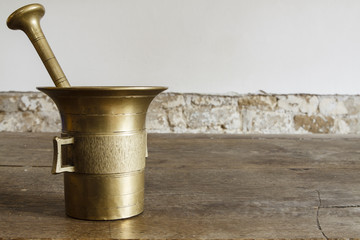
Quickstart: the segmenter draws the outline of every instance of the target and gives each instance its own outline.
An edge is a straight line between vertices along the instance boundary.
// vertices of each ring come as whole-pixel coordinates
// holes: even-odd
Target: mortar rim
[[[36,87],[36,89],[40,90],[63,91],[92,91],[96,90],[103,91],[117,91],[122,90],[127,91],[125,90],[136,91],[157,90],[161,90],[164,91],[168,89],[168,87],[160,86],[75,86],[59,88],[60,87],[46,86],[42,86],[40,87]]]

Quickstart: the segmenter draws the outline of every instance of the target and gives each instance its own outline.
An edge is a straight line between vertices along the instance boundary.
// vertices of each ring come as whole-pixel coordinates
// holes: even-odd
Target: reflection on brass
[[[69,87],[70,85],[52,51],[44,35],[40,26],[40,20],[43,16],[45,14],[45,10],[43,6],[39,4],[30,4],[18,9],[9,16],[7,20],[7,26],[11,29],[15,30],[19,29],[25,32],[35,48],[45,66],[53,81],[57,87]]]
[[[161,87],[70,87],[66,88],[46,87],[40,87],[39,90],[47,94],[57,104],[62,120],[62,138],[56,137],[54,141],[54,154],[53,173],[65,172],[64,178],[65,182],[65,197],[66,213],[70,216],[81,219],[100,220],[107,220],[125,218],[137,215],[143,211],[144,195],[144,178],[145,158],[147,154],[147,138],[145,126],[146,114],[149,105],[155,96],[167,88]]]
[[[78,218],[93,220],[107,220],[132,217],[139,214],[143,211],[144,201],[144,170],[134,172],[114,174],[82,174],[64,173],[65,197],[66,213],[71,216]]]
[[[56,174],[64,172],[65,204],[67,214],[75,218],[91,220],[107,220],[127,218],[140,214],[143,210],[144,200],[144,177],[145,159],[147,155],[147,136],[145,126],[146,115],[149,105],[155,96],[167,89],[163,87],[71,87],[62,71],[41,30],[39,21],[44,14],[44,8],[39,4],[30,4],[19,9],[9,16],[7,23],[9,28],[23,30],[28,36],[35,47],[53,80],[57,87],[41,87],[37,89],[48,95],[57,105],[62,121],[62,137],[54,137],[54,155],[52,173]]]

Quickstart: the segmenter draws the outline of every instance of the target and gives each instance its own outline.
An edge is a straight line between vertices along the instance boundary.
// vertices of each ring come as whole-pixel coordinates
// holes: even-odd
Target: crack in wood
[[[317,207],[316,217],[317,225],[318,229],[320,230],[322,234],[325,238],[326,239],[328,240],[329,239],[326,235],[322,229],[319,218],[319,212],[321,207],[322,209],[322,202],[320,192],[321,191],[317,190],[316,191],[318,195],[318,199],[319,203]]]
[[[20,168],[51,168],[51,166],[44,166],[40,165],[36,166],[24,165],[18,165],[4,164],[0,164],[0,167],[9,168],[7,167]]]
[[[111,223],[108,224],[109,238],[112,238]]]
[[[336,205],[332,206],[322,206],[322,208],[356,208],[360,207],[360,205]]]

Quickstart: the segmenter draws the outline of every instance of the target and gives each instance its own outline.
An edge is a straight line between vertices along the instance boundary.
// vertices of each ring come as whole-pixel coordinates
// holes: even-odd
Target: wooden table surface
[[[149,134],[149,156],[147,161],[146,174],[145,211],[139,216],[125,220],[109,221],[88,221],[73,219],[65,216],[62,175],[50,175],[50,168],[52,161],[52,138],[56,133],[0,133],[0,239],[27,238],[62,238],[149,239],[306,239],[356,238],[360,236],[360,136],[324,136],[216,135],[195,135]]]

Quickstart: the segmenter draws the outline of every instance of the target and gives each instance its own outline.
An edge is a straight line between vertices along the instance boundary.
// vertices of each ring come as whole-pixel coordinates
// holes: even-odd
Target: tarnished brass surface
[[[80,135],[89,134],[126,134],[128,135],[145,129],[145,119],[147,110],[149,105],[155,96],[166,89],[165,87],[71,87],[67,88],[45,87],[38,87],[37,89],[45,93],[52,98],[59,109],[62,121],[62,131],[65,135],[82,134]]]
[[[54,154],[53,173],[64,172],[66,211],[68,215],[76,218],[94,220],[106,220],[126,218],[140,214],[143,210],[144,194],[144,178],[145,158],[147,154],[147,136],[145,127],[146,113],[149,105],[155,96],[167,88],[161,87],[70,87],[66,88],[48,87],[37,88],[52,98],[59,110],[62,121],[62,138],[56,137],[54,143]]]
[[[119,174],[88,174],[66,173],[64,175],[65,197],[66,213],[70,216],[81,219],[96,220],[111,220],[121,218],[128,218],[139,214],[143,211],[144,205],[144,170]]]
[[[40,25],[40,19],[45,15],[45,10],[43,6],[39,4],[31,4],[20,8],[14,12],[8,17],[7,21],[7,25],[10,29],[17,30],[19,29],[25,32],[32,43],[45,66],[53,81],[57,87],[69,87],[70,85],[66,77],[52,51],[44,35]]]

